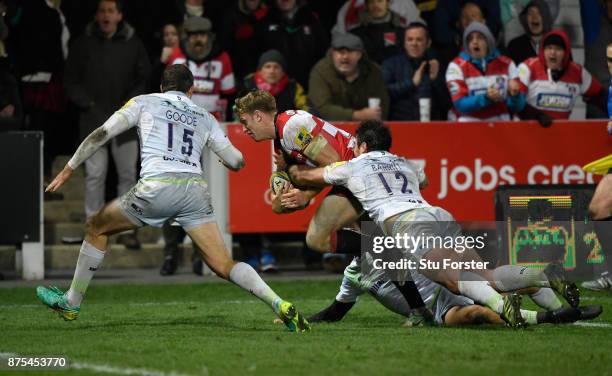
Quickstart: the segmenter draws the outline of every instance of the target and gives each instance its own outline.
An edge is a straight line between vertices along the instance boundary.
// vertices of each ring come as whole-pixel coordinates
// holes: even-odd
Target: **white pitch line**
[[[88,370],[100,373],[106,373],[120,375],[149,376],[191,376],[193,375],[180,373],[174,371],[168,372],[139,368],[116,367],[103,364],[94,364],[78,362],[68,364],[71,369]],[[209,372],[205,372],[206,375]]]
[[[580,322],[576,322],[573,324],[577,326],[588,327],[604,327],[609,328],[607,327],[612,327],[612,324],[608,323],[592,322],[584,322],[578,321]]]
[[[588,301],[596,301],[607,300],[611,300],[612,298],[612,296],[590,296],[582,297],[581,295],[580,300],[583,301],[581,300]]]

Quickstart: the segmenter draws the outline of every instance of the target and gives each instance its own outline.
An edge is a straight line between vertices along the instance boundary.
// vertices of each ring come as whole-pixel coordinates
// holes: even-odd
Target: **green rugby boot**
[[[281,301],[279,308],[279,312],[278,316],[284,323],[291,332],[306,332],[311,330],[311,327],[307,320],[299,313],[293,304],[287,301]]]
[[[514,293],[507,295],[503,296],[503,313],[499,316],[506,322],[507,326],[514,328],[514,329],[525,328],[527,324],[521,314],[520,308],[522,299],[521,295]]]
[[[67,321],[72,321],[78,318],[80,307],[74,307],[69,305],[65,296],[65,293],[54,286],[45,287],[43,286],[38,286],[36,290],[37,297],[42,303],[58,313],[60,317]]]

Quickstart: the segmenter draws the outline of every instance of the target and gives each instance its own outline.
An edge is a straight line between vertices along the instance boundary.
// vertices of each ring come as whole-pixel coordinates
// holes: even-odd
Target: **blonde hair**
[[[268,113],[277,113],[276,100],[269,92],[258,90],[250,92],[244,96],[235,100],[235,106],[234,110],[236,114],[253,114],[257,110]]]

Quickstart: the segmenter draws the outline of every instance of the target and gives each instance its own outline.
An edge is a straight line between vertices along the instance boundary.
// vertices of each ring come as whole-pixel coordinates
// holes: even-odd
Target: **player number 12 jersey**
[[[415,163],[404,158],[382,151],[376,151],[363,154],[358,157],[346,162],[337,162],[326,167],[324,171],[324,178],[327,183],[347,187],[359,201],[370,216],[377,224],[382,225],[387,218],[412,209],[430,206],[420,194],[419,186],[426,178],[423,169]]]

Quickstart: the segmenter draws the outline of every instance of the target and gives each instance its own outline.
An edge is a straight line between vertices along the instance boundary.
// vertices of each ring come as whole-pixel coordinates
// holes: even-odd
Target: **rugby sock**
[[[515,291],[523,288],[534,287],[549,287],[548,280],[542,271],[543,270],[513,265],[505,265],[495,268],[492,273],[492,276],[498,289],[498,291],[507,292]]]
[[[501,295],[491,287],[488,281],[476,273],[468,272],[462,272],[460,279],[458,282],[458,287],[459,293],[473,300],[478,303],[486,306],[500,315],[503,311],[503,300]]]
[[[311,323],[324,321],[325,322],[332,322],[339,321],[347,314],[350,309],[354,306],[355,302],[341,302],[335,299],[332,304],[316,314],[306,319]]]
[[[271,306],[275,313],[279,313],[280,304],[282,300],[261,278],[255,270],[249,265],[243,262],[239,262],[234,265],[229,274],[229,280],[244,289],[248,291],[267,304]]]
[[[80,251],[72,282],[69,290],[67,291],[66,296],[68,303],[73,306],[80,306],[82,299],[95,272],[98,268],[104,258],[105,252],[98,249],[86,241],[83,241]]]
[[[330,242],[330,252],[334,253],[343,254],[349,254],[357,256],[361,256],[361,250],[362,236],[365,239],[370,238],[357,231],[348,229],[340,229],[342,230],[335,231],[331,233]]]
[[[532,300],[539,306],[545,309],[550,310],[560,309],[563,305],[562,303],[552,289],[548,288],[541,288],[535,293],[529,295]]]
[[[538,317],[537,319],[538,312],[534,311],[520,309],[521,315],[523,319],[524,319],[527,324],[533,325],[538,324]]]

